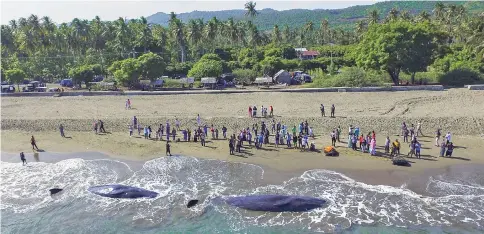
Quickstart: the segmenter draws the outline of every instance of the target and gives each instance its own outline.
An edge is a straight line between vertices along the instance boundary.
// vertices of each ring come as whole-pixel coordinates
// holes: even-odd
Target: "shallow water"
[[[312,170],[277,184],[268,184],[264,179],[264,169],[255,165],[177,156],[154,159],[138,166],[111,159],[68,159],[55,162],[36,162],[24,167],[19,163],[1,162],[1,227],[3,233],[223,233],[231,232],[244,233],[309,233],[318,232],[331,233],[335,232],[352,233],[484,233],[484,168],[474,167],[470,170],[460,170],[429,178],[425,193],[432,196],[423,196],[403,187],[364,184],[337,172],[325,170]],[[212,198],[219,196],[230,196],[247,194],[288,194],[318,197],[329,201],[325,207],[304,213],[273,213],[248,211],[213,202]],[[155,199],[114,199],[97,196],[86,191],[89,186],[115,183],[139,187],[158,192],[159,196]],[[186,203],[192,199],[201,199],[201,204],[192,209],[186,209]],[[55,187],[64,188],[63,192],[52,197],[48,190]]]

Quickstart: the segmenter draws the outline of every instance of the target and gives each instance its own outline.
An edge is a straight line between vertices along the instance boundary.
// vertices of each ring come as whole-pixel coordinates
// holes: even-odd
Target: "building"
[[[290,73],[284,70],[281,70],[275,74],[273,78],[274,81],[279,84],[284,84],[291,85],[292,79],[292,77]]]
[[[319,56],[319,52],[317,51],[303,51],[300,56],[300,59],[304,60],[308,60],[317,58]]]

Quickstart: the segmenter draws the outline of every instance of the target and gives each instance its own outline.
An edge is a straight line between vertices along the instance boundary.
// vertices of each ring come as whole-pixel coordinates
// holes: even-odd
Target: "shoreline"
[[[404,167],[394,166],[389,158],[381,156],[371,156],[366,153],[357,152],[347,148],[344,143],[337,143],[336,149],[340,152],[340,156],[336,157],[326,156],[322,153],[310,152],[302,152],[296,149],[287,149],[286,145],[276,148],[272,145],[264,146],[262,150],[258,150],[245,144],[242,154],[232,156],[228,154],[228,143],[224,140],[217,140],[207,141],[207,147],[202,147],[199,143],[189,142],[171,142],[173,155],[185,155],[201,159],[218,160],[237,163],[246,163],[261,166],[264,170],[264,180],[269,183],[278,183],[300,175],[306,171],[319,169],[335,171],[343,174],[359,182],[374,185],[386,185],[396,187],[404,186],[419,194],[424,194],[426,183],[429,177],[446,173],[450,168],[467,167],[484,167],[484,159],[479,156],[481,139],[477,136],[455,136],[454,142],[458,147],[453,158],[444,158],[433,156],[438,154],[438,148],[431,146],[430,138],[421,138],[424,147],[421,159],[408,158],[411,162],[411,167]],[[55,154],[58,160],[68,159],[64,156],[73,155],[103,155],[109,159],[126,161],[140,166],[145,162],[155,158],[164,157],[165,147],[165,141],[154,141],[135,137],[131,138],[125,133],[114,132],[106,135],[96,135],[84,132],[66,132],[67,136],[73,138],[61,138],[57,132],[43,132],[33,132],[41,149],[40,156],[42,162],[42,155]],[[33,161],[33,154],[30,148],[29,139],[31,132],[13,131],[2,131],[2,140],[1,153],[9,155],[12,161],[18,160],[18,154],[21,150],[26,153],[27,161]],[[318,149],[330,144],[329,139],[316,138],[315,141]],[[381,153],[382,137],[377,135],[378,148]],[[403,145],[402,153],[407,151],[408,146]],[[5,161],[3,155],[1,161]]]
[[[427,183],[431,178],[461,171],[471,171],[473,168],[484,167],[484,164],[460,164],[448,165],[441,168],[433,168],[422,171],[412,171],[398,170],[398,168],[391,168],[375,170],[357,169],[341,169],[343,168],[334,169],[328,168],[324,169],[318,168],[288,171],[275,169],[267,165],[262,165],[245,162],[236,162],[228,160],[221,160],[228,163],[241,163],[259,166],[264,170],[262,181],[262,185],[277,185],[296,177],[300,176],[307,171],[318,170],[327,170],[339,173],[352,179],[357,183],[362,183],[370,185],[378,185],[389,186],[399,188],[406,188],[419,195],[433,197],[426,190]],[[56,163],[65,160],[72,159],[95,160],[116,160],[128,164],[131,169],[135,172],[143,168],[144,163],[157,157],[145,160],[128,160],[124,158],[116,157],[100,152],[90,151],[92,152],[76,152],[72,153],[62,152],[42,152],[38,158],[33,160],[34,156],[29,153],[25,154],[29,162],[35,162]],[[18,163],[18,155],[1,151],[2,156],[0,162]],[[184,155],[177,155],[174,157],[193,157],[202,160],[220,160]]]

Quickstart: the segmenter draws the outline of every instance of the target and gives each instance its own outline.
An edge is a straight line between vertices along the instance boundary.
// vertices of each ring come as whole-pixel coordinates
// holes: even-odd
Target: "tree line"
[[[445,73],[458,69],[465,69],[480,73],[484,73],[484,14],[469,14],[463,5],[448,5],[438,2],[432,12],[424,11],[416,15],[393,8],[385,17],[376,10],[370,11],[367,17],[357,22],[353,31],[332,27],[326,19],[319,22],[308,21],[303,27],[290,29],[287,25],[274,25],[272,30],[266,31],[260,30],[252,22],[258,15],[255,2],[247,2],[245,6],[247,20],[240,21],[211,19],[206,22],[200,19],[194,19],[184,24],[172,11],[168,27],[149,24],[144,17],[128,20],[121,18],[114,21],[104,21],[97,17],[91,20],[75,19],[71,22],[57,25],[47,16],[40,18],[35,15],[10,21],[8,25],[1,25],[2,80],[19,81],[21,77],[51,81],[71,77],[80,82],[88,82],[96,75],[109,76],[124,85],[129,86],[141,79],[155,79],[163,75],[188,74],[197,78],[208,76],[218,76],[225,72],[239,74],[240,79],[255,79],[255,76],[272,75],[280,69],[298,69],[307,70],[320,69],[327,73],[333,72],[339,68],[356,66],[363,69],[379,71],[387,74],[394,83],[398,83],[401,73],[411,74],[413,78],[417,72],[434,71]],[[320,58],[313,60],[298,60],[294,47],[303,47],[320,52]]]

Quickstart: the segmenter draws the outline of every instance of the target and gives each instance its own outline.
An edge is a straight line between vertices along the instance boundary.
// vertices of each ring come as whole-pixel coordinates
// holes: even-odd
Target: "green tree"
[[[232,73],[237,81],[240,83],[249,84],[253,82],[257,77],[257,72],[251,69],[236,69],[232,71]]]
[[[113,74],[117,82],[125,86],[126,86],[130,87],[139,83],[139,79],[142,73],[142,69],[139,60],[133,58],[130,58],[114,63],[109,69]]]
[[[141,74],[143,78],[146,78],[152,81],[155,80],[163,75],[166,66],[164,61],[162,57],[153,53],[150,52],[143,55],[138,58],[139,63],[141,68]]]
[[[266,75],[272,76],[280,70],[283,69],[283,64],[280,58],[274,57],[265,57],[260,63],[263,73]]]
[[[399,82],[399,75],[401,71],[408,71],[410,72],[423,71],[425,67],[431,63],[433,52],[437,46],[437,43],[442,34],[437,31],[434,26],[428,23],[422,23],[414,24],[407,21],[395,21],[389,23],[378,25],[372,25],[364,36],[362,40],[354,51],[354,56],[357,64],[362,67],[372,69],[380,69],[387,72],[396,86]]]
[[[204,77],[218,77],[222,74],[223,70],[223,64],[220,58],[215,54],[206,54],[196,63],[194,65],[192,69],[188,72],[188,76],[193,77],[200,79]]]
[[[22,83],[26,76],[25,72],[19,69],[12,69],[10,70],[6,70],[5,73],[6,79],[10,82],[14,84],[17,84],[17,90],[21,90],[19,88],[19,84]]]
[[[90,65],[86,65],[82,66],[73,68],[69,71],[69,76],[72,77],[73,83],[78,84],[80,87],[83,81],[85,83],[88,88],[89,86],[89,82],[93,82],[92,81],[95,75],[94,68],[93,70],[94,67]]]

